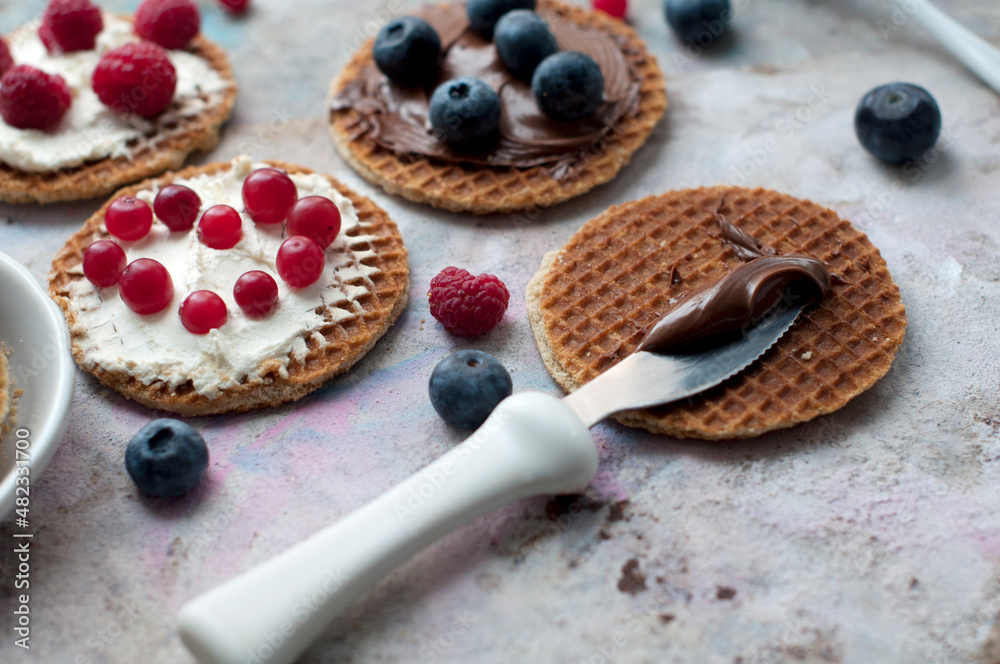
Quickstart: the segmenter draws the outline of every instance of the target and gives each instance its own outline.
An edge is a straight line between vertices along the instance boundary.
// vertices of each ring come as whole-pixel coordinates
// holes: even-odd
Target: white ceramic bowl
[[[75,365],[71,356],[68,329],[62,313],[30,273],[22,266],[4,253],[0,253],[0,340],[13,351],[8,359],[16,387],[24,392],[19,400],[16,427],[0,440],[0,518],[8,518],[15,506],[16,475],[13,470],[20,457],[24,461],[26,453],[32,484],[51,459],[65,432],[75,384]]]

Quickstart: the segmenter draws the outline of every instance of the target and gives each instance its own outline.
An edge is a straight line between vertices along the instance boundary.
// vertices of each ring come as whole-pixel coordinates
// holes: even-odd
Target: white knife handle
[[[515,500],[532,495],[580,491],[595,475],[598,463],[596,447],[587,428],[561,400],[539,393],[519,393],[503,401],[479,430],[463,443],[408,479],[330,527],[263,564],[188,602],[179,613],[179,632],[184,643],[202,664],[289,664],[319,636],[332,618],[392,569],[439,538],[472,519]]]
[[[1000,52],[994,47],[934,5],[930,0],[896,0],[897,6],[905,12],[909,13],[949,51],[960,61],[995,91],[1000,92]]]

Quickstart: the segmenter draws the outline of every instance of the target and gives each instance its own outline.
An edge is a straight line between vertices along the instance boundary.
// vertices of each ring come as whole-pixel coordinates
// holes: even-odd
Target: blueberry
[[[185,495],[196,487],[204,474],[208,464],[208,450],[202,437],[195,429],[183,422],[172,419],[157,419],[141,429],[130,442],[125,452],[125,463],[128,474],[139,489],[150,496],[173,497]]]
[[[664,11],[668,22],[677,35],[683,40],[692,40],[703,46],[709,45],[717,39],[722,36],[732,15],[729,0],[664,0]],[[703,44],[707,38],[709,42]]]
[[[501,60],[512,74],[518,78],[530,80],[534,70],[541,61],[559,50],[555,38],[549,30],[548,25],[535,12],[528,10],[513,10],[504,15],[496,24],[494,39],[496,49]]]
[[[453,144],[469,143],[488,136],[498,128],[501,114],[500,100],[496,92],[482,80],[469,77],[463,77],[444,82],[435,89],[430,98],[429,117],[433,131],[444,141]]]
[[[901,164],[918,157],[935,144],[940,133],[942,121],[940,109],[934,98],[922,87],[905,83],[891,83],[873,89],[864,96],[857,107],[854,123],[857,136],[862,145],[877,158],[890,164]]]
[[[492,39],[494,28],[497,22],[503,15],[512,10],[521,9],[534,10],[536,5],[535,0],[469,0],[466,8],[471,30],[486,39]]]
[[[572,121],[584,118],[592,114],[603,102],[604,78],[599,66],[591,57],[579,52],[567,51],[549,56],[538,65],[532,77],[532,88],[538,104],[545,114],[559,121]]]
[[[473,350],[463,350],[455,353],[442,360],[433,371],[429,384],[430,399],[435,410],[448,424],[465,429],[475,429],[482,425],[498,404],[512,394],[512,381],[506,369],[496,358],[485,352]]]
[[[378,68],[395,83],[404,86],[415,86],[432,78],[437,72],[441,49],[440,37],[431,25],[422,19],[414,16],[407,16],[391,20],[380,30],[376,38],[373,49],[373,55]]]

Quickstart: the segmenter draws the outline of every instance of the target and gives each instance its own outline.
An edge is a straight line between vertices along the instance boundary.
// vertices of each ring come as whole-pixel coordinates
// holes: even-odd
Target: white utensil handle
[[[917,0],[917,7],[913,10],[913,1],[896,0],[897,5],[904,11],[910,11],[920,24],[937,39],[953,55],[993,89],[1000,94],[1000,51],[936,7],[930,0]]]
[[[539,393],[520,393],[503,401],[480,429],[463,443],[391,490],[312,537],[267,562],[191,601],[179,611],[179,631],[184,644],[204,664],[288,664],[306,649],[338,613],[392,569],[439,538],[472,519],[522,497],[582,490],[596,473],[598,461],[597,450],[587,428],[561,400]]]

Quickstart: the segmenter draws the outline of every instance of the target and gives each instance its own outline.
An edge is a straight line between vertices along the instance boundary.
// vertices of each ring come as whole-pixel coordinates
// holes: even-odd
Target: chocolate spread
[[[620,121],[638,110],[641,83],[626,57],[630,47],[625,40],[603,31],[571,22],[552,9],[540,8],[538,13],[548,24],[561,50],[582,52],[592,57],[600,67],[605,81],[604,101],[592,116],[579,121],[561,122],[548,117],[538,107],[529,81],[514,78],[499,59],[494,44],[469,31],[465,3],[429,6],[416,13],[436,29],[441,39],[443,56],[438,77],[424,87],[405,88],[391,83],[373,62],[369,62],[332,100],[333,112],[349,109],[357,111],[361,117],[353,129],[352,139],[368,134],[381,146],[398,153],[415,154],[455,163],[462,162],[493,166],[533,167],[546,164],[554,178],[564,178],[586,159],[586,150],[600,143]],[[493,142],[473,152],[456,150],[434,136],[428,120],[430,95],[438,84],[462,76],[479,77],[498,92],[502,108],[499,134]]]
[[[664,353],[690,352],[707,348],[739,337],[744,329],[758,321],[781,300],[787,298],[794,301],[821,300],[831,288],[831,277],[824,263],[811,257],[796,255],[778,256],[774,249],[764,245],[748,234],[720,218],[722,237],[745,262],[717,282],[688,293],[654,325],[636,349]]]

